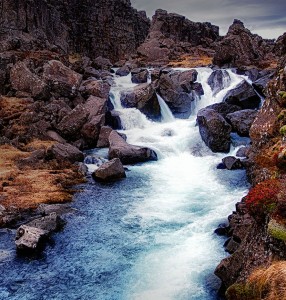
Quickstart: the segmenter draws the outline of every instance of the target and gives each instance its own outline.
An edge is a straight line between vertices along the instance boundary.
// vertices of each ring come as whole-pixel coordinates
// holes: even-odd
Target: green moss
[[[280,133],[281,135],[286,136],[286,125],[282,126],[280,129]]]
[[[232,284],[227,290],[225,295],[227,300],[246,300],[253,299],[253,291],[247,286],[249,285],[241,284]]]
[[[285,99],[286,97],[286,92],[285,91],[281,91],[277,94],[279,94],[279,96]]]
[[[286,118],[286,110],[282,110],[278,116],[277,117],[278,121],[285,120]]]
[[[274,238],[279,240],[286,241],[286,226],[277,222],[276,220],[272,219],[271,219],[268,225],[268,234]]]

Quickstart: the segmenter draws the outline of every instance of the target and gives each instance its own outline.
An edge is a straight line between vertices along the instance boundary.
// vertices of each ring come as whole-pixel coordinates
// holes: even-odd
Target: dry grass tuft
[[[212,57],[203,55],[201,56],[188,55],[184,55],[179,59],[175,61],[171,61],[168,65],[168,66],[173,67],[180,67],[191,68],[207,66],[211,64],[212,64]]]
[[[72,200],[72,191],[67,189],[72,185],[82,182],[82,178],[78,173],[75,167],[71,165],[67,165],[63,166],[58,164],[55,160],[42,162],[40,169],[39,167],[34,168],[31,166],[19,169],[18,164],[18,160],[29,157],[31,153],[18,150],[12,146],[4,145],[0,147],[0,190],[1,194],[0,199],[0,204],[4,206],[7,210],[14,209],[33,209],[42,203],[60,203]],[[42,143],[38,140],[31,143],[28,148],[32,147],[33,150],[47,147],[50,143],[45,141]]]
[[[270,300],[279,300],[286,299],[286,261],[282,261],[280,262],[276,262],[272,264],[269,268],[257,270],[249,277],[248,284],[249,288],[255,292],[254,294],[257,295],[257,299]]]

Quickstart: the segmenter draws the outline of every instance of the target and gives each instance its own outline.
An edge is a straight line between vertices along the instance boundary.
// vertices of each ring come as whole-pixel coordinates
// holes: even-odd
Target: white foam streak
[[[161,111],[162,119],[163,122],[171,122],[175,120],[175,119],[170,109],[162,97],[158,94],[156,94],[160,107]]]

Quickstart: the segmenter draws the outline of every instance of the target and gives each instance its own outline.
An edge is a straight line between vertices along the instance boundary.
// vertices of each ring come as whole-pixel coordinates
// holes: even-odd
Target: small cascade
[[[149,120],[148,120],[146,116],[137,109],[135,108],[129,108],[120,110],[120,117],[122,128],[125,130],[129,130],[134,128],[143,129],[151,125],[153,123]]]
[[[174,121],[175,119],[170,109],[162,97],[158,94],[156,94],[160,107],[161,111],[162,121],[163,122],[165,123]]]

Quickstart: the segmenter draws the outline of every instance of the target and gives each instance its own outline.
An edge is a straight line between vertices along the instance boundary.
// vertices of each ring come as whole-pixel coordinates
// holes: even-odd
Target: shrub
[[[278,194],[280,190],[280,181],[277,179],[270,179],[256,185],[256,186],[251,189],[245,199],[246,205],[250,212],[255,216],[260,217],[264,217],[275,210],[277,205],[277,200]]]

